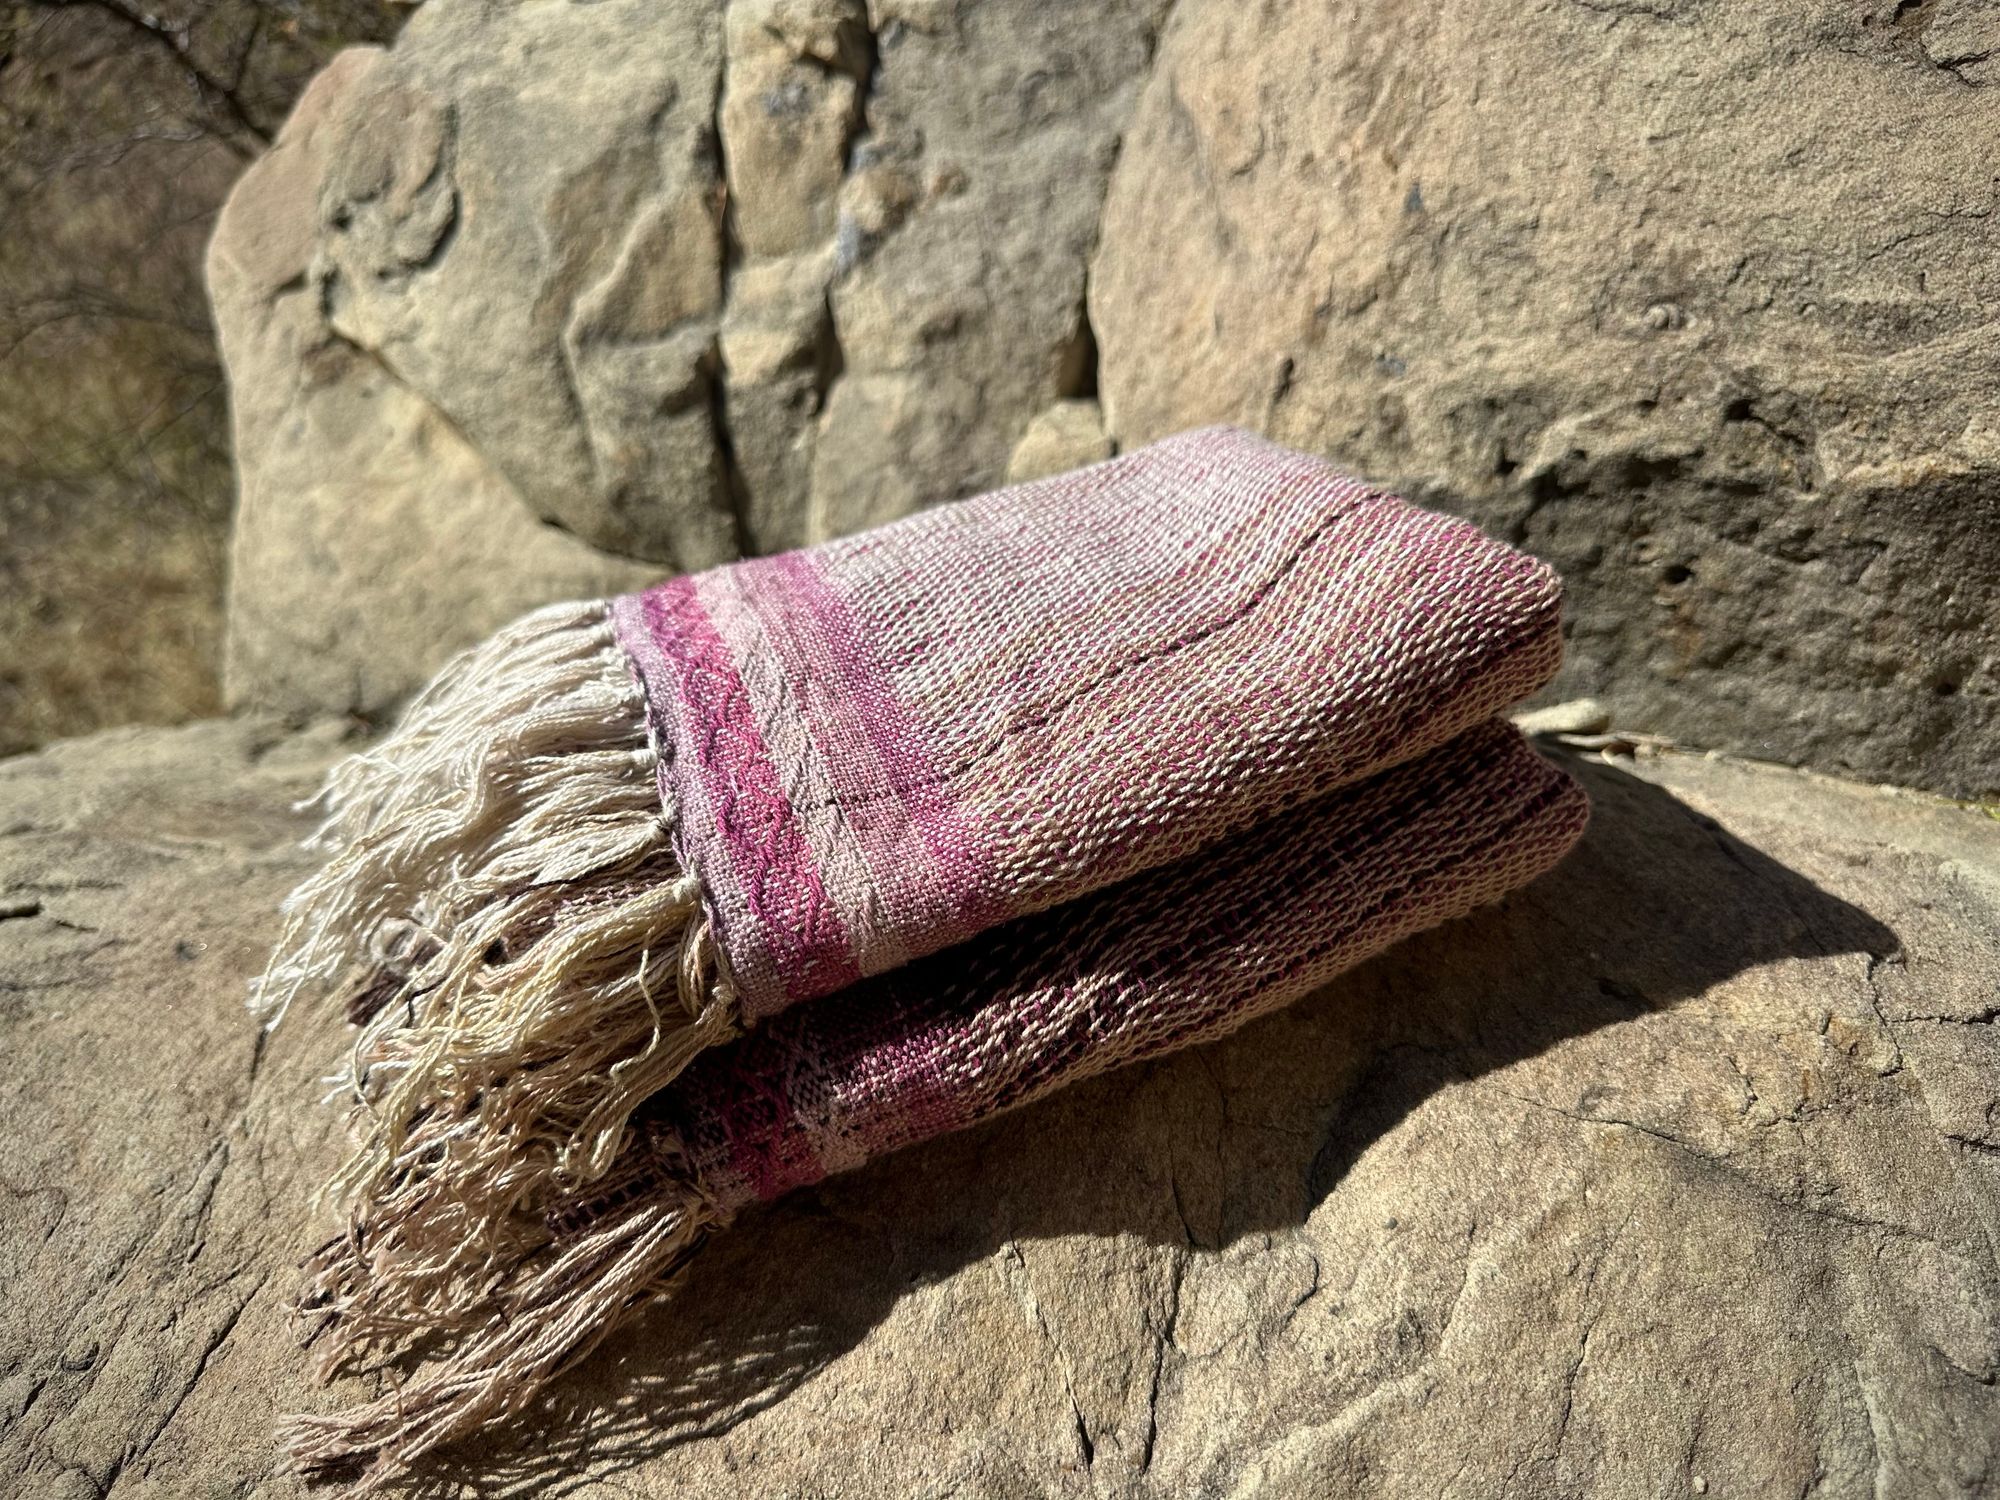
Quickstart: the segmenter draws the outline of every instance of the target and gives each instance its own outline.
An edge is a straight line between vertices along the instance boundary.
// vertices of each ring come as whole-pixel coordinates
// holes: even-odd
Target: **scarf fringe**
[[[404,1225],[381,1232],[357,1229],[328,1243],[307,1262],[311,1281],[301,1309],[319,1320],[306,1339],[320,1344],[314,1371],[323,1380],[354,1367],[423,1358],[419,1370],[373,1400],[345,1411],[290,1417],[278,1434],[296,1471],[314,1480],[348,1480],[353,1497],[377,1494],[434,1449],[528,1410],[548,1385],[570,1371],[652,1300],[664,1294],[689,1259],[724,1221],[676,1159],[678,1149],[667,1140],[639,1143],[636,1166],[536,1223],[516,1222],[517,1243],[493,1259],[491,1280],[479,1285],[441,1278],[446,1304],[388,1310],[382,1303],[385,1265],[414,1250]]]
[[[337,1332],[321,1376],[385,1341],[472,1328],[498,1308],[512,1310],[511,1328],[472,1335],[454,1361],[396,1396],[398,1414],[300,1419],[301,1454],[342,1445],[414,1453],[515,1406],[468,1371],[502,1370],[515,1388],[588,1330],[578,1299],[603,1316],[595,1285],[622,1288],[696,1234],[701,1216],[665,1200],[606,1222],[550,1258],[546,1217],[561,1203],[602,1199],[602,1184],[628,1142],[631,1113],[704,1050],[739,1031],[738,1008],[705,914],[699,885],[673,852],[673,808],[663,806],[642,695],[614,638],[606,603],[556,605],[529,615],[448,665],[380,744],[341,763],[314,800],[326,817],[309,844],[328,860],[285,901],[285,932],[251,1003],[275,1025],[303,994],[330,991],[360,1028],[338,1088],[353,1101],[353,1146],[323,1195],[349,1227],[315,1257],[301,1305]]]

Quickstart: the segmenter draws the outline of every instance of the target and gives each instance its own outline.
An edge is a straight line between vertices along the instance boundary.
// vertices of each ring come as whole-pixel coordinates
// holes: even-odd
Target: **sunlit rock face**
[[[1193,423],[1234,417],[1468,514],[1557,564],[1571,587],[1570,667],[1557,692],[1600,695],[1625,717],[1697,743],[1983,796],[2000,789],[2000,244],[1991,177],[1990,23],[1979,6],[1673,0],[1659,4],[1264,5],[1183,0],[1127,131],[1091,276],[1108,429],[1124,446]]]
[[[616,0],[581,7],[447,4],[422,9],[391,51],[351,54],[320,78],[271,153],[238,186],[214,243],[209,272],[231,374],[242,497],[232,565],[228,690],[236,704],[381,712],[420,683],[446,654],[532,604],[852,531],[1004,482],[1012,456],[1039,417],[1070,433],[1066,451],[1109,452],[1074,436],[1094,426],[1095,351],[1085,312],[1087,267],[1119,138],[1156,43],[1161,3],[1080,7],[1016,0],[969,6],[829,0],[743,0],[727,7]]]
[[[1673,754],[1623,767],[1572,759],[1594,802],[1590,831],[1562,866],[1497,907],[1424,935],[1230,1040],[1091,1081],[975,1131],[891,1156],[742,1220],[698,1256],[672,1300],[611,1340],[516,1429],[448,1456],[480,1493],[1252,1497],[1328,1494],[1976,1494],[2000,1460],[1999,1214],[2000,838],[1980,812],[1787,770]],[[335,1228],[312,1204],[342,1152],[341,1111],[322,1102],[351,1036],[304,1005],[266,1036],[240,1003],[281,925],[276,903],[308,868],[302,798],[341,748],[338,732],[246,721],[97,735],[0,767],[0,1130],[9,1152],[0,1216],[1,1469],[22,1496],[322,1494],[275,1470],[277,1416],[360,1399],[380,1376],[314,1391],[288,1310],[300,1256]]]

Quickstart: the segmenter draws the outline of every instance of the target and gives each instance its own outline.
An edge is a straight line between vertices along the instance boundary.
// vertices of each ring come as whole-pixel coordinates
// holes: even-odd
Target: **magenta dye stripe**
[[[764,929],[764,941],[782,974],[787,994],[820,993],[859,977],[845,929],[823,885],[811,851],[757,725],[747,689],[696,592],[694,580],[685,576],[662,584],[642,596],[646,628],[677,672],[682,721],[690,731],[701,785],[711,809],[718,835],[750,911]],[[726,925],[727,914],[718,908],[713,916]],[[698,870],[713,889],[714,875]]]
[[[727,1142],[731,1156],[758,1201],[771,1201],[783,1195],[802,1173],[810,1170],[802,1160],[791,1160],[779,1144],[796,1137],[799,1119],[782,1075],[749,1080],[745,1093],[756,1102],[747,1109],[739,1109],[735,1116],[718,1116],[717,1123]]]
[[[961,940],[1010,914],[986,890],[972,822],[923,750],[924,737],[853,615],[812,552],[793,551],[752,566],[790,593],[794,619],[801,613],[811,620],[823,649],[811,665],[827,678],[803,703],[812,730],[822,743],[836,744],[849,732],[863,736],[888,780],[891,794],[882,810],[900,813],[917,833],[921,848],[912,848],[895,821],[872,815],[858,797],[849,806],[849,822],[877,883],[893,894],[898,908],[944,907],[941,925],[958,927],[953,939]],[[836,756],[831,767],[837,777],[844,765]]]

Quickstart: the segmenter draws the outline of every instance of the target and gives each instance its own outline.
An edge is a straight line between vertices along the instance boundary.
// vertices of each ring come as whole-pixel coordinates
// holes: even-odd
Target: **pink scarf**
[[[1492,716],[1547,681],[1559,660],[1559,585],[1547,569],[1462,522],[1419,509],[1243,432],[1193,432],[1088,470],[937,508],[862,536],[671,580],[633,597],[541,611],[452,665],[380,746],[336,771],[326,792],[328,866],[298,891],[263,997],[277,1009],[306,987],[341,986],[356,1021],[357,1148],[335,1186],[350,1224],[314,1256],[305,1305],[316,1314],[323,1371],[425,1343],[432,1357],[394,1394],[292,1431],[301,1462],[385,1478],[434,1445],[518,1409],[664,1282],[699,1242],[751,1204],[1018,1105],[1105,1068],[1211,1038],[1309,991],[1398,938],[1496,898],[1559,860],[1583,827],[1582,793]]]

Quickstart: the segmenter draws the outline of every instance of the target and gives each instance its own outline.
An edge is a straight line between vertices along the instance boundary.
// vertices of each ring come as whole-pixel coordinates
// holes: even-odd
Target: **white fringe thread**
[[[311,1288],[301,1310],[321,1320],[306,1338],[333,1337],[314,1362],[322,1380],[373,1355],[390,1374],[388,1389],[371,1401],[333,1413],[293,1415],[279,1429],[292,1469],[310,1479],[345,1481],[354,1500],[382,1493],[439,1447],[527,1412],[546,1387],[575,1367],[649,1302],[667,1292],[688,1260],[723,1222],[663,1141],[635,1143],[626,1182],[549,1214],[538,1228],[517,1224],[518,1242],[491,1258],[491,1282],[480,1287],[454,1281],[450,1305],[423,1312],[421,1324],[405,1324],[371,1304],[371,1256],[356,1231],[330,1242],[308,1261]],[[414,1352],[425,1361],[400,1379]]]
[[[442,1341],[451,1352],[408,1385],[351,1412],[296,1419],[287,1432],[298,1464],[315,1471],[368,1462],[364,1493],[439,1444],[520,1409],[683,1261],[716,1220],[685,1173],[655,1171],[637,1200],[605,1198],[604,1180],[628,1142],[630,1115],[701,1052],[737,1034],[740,1013],[702,910],[699,885],[672,852],[672,809],[663,806],[642,698],[600,601],[552,606],[531,614],[450,663],[380,744],[338,765],[315,800],[328,814],[309,845],[330,857],[285,903],[285,933],[251,1003],[274,1023],[306,992],[339,993],[359,1029],[341,1089],[353,1101],[354,1145],[326,1192],[348,1227],[311,1257],[301,1307],[314,1318],[322,1380],[371,1356],[397,1358]],[[601,1204],[581,1219],[562,1205]]]

